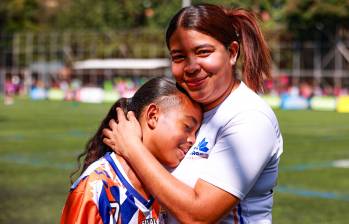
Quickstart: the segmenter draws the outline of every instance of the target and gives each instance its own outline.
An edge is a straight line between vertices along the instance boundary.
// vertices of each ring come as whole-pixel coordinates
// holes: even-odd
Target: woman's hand
[[[109,125],[110,129],[103,129],[103,136],[104,134],[103,142],[111,148],[112,148],[114,152],[126,158],[133,152],[129,151],[138,147],[134,147],[135,144],[142,144],[142,132],[141,127],[133,112],[129,111],[127,114],[127,118],[121,108],[116,108],[118,121],[117,123],[114,119],[110,120]]]

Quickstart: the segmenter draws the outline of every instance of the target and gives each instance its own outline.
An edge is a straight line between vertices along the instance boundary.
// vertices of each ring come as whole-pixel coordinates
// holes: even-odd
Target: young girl
[[[172,214],[170,218],[171,223],[241,223],[268,224],[272,223],[273,188],[276,184],[280,156],[283,150],[283,142],[277,119],[271,108],[256,94],[262,90],[264,78],[270,76],[271,59],[268,48],[253,13],[242,9],[227,8],[209,4],[200,4],[181,9],[171,20],[166,33],[166,42],[170,52],[172,73],[178,84],[186,90],[193,100],[201,104],[204,110],[204,117],[195,143],[179,166],[171,174],[161,166],[151,154],[147,152],[147,148],[140,140],[139,127],[131,112],[118,123],[111,122],[110,126],[111,130],[105,130],[105,143],[115,145],[115,149],[127,160],[147,188]],[[242,72],[240,80],[236,67],[238,60],[241,60]],[[158,179],[162,180],[161,184],[155,184]],[[148,163],[141,163],[144,159]],[[119,112],[120,117],[125,115]]]
[[[183,92],[177,88],[175,82],[167,78],[154,78],[147,82],[129,99],[122,98],[113,105],[94,136],[88,142],[84,155],[86,154],[81,175],[72,186],[61,217],[61,223],[162,223],[163,219],[160,213],[160,207],[154,198],[147,192],[142,183],[130,167],[125,159],[116,154],[106,145],[102,141],[103,136],[102,132],[113,118],[117,118],[116,113],[116,107],[122,108],[125,113],[130,110],[134,111],[141,126],[143,144],[147,146],[150,152],[162,165],[169,169],[175,168],[183,158],[195,140],[195,135],[202,118],[201,108],[195,103]]]

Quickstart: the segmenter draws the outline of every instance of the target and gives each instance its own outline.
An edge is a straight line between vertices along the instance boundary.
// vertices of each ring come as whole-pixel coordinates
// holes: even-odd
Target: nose
[[[194,145],[196,138],[196,137],[195,133],[192,133],[188,136],[187,141],[189,143],[190,147],[193,145]]]
[[[190,75],[191,74],[195,74],[200,68],[199,64],[198,64],[194,58],[189,58],[189,56],[186,64],[184,68],[184,71],[185,73]]]

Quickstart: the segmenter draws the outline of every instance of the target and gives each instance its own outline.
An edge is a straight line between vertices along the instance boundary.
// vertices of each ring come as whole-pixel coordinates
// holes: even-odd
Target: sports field
[[[59,223],[60,214],[70,185],[69,174],[76,165],[75,158],[83,149],[85,143],[97,127],[110,105],[106,104],[82,104],[69,102],[34,101],[16,99],[15,105],[5,106],[0,103],[0,223]],[[275,224],[300,223],[331,223],[335,224],[348,223],[349,217],[349,114],[341,114],[334,112],[295,111],[286,111],[276,110],[279,120],[284,139],[284,153],[281,160],[278,186],[275,191],[274,220]]]

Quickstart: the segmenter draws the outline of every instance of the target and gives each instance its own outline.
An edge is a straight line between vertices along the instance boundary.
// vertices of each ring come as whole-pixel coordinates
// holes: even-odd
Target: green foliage
[[[143,18],[143,7],[140,1],[124,1],[106,0],[102,1],[88,0],[76,0],[74,1],[70,1],[57,17],[56,25],[58,29],[65,30],[91,30],[100,31],[111,30],[119,28],[131,28],[137,26],[142,26],[144,21]]]
[[[145,44],[154,45],[163,40],[164,31],[170,19],[181,7],[181,1],[165,0],[104,0],[100,1],[92,0],[0,0],[0,33],[31,32],[94,32],[107,33],[142,32],[151,34],[150,41],[140,41],[136,38],[125,43],[113,43],[113,45],[133,46]],[[269,43],[273,44],[273,40],[294,38],[307,39],[317,39],[323,35],[330,39],[339,34],[344,30],[349,30],[349,2],[345,0],[250,0],[243,1],[239,0],[191,0],[192,4],[205,3],[217,4],[237,8],[241,7],[253,10],[261,20],[262,29]],[[115,46],[111,46],[110,51],[115,51]],[[119,52],[114,55],[124,54]],[[129,52],[135,51],[131,48]]]
[[[294,1],[287,1],[284,10],[284,20],[287,25],[296,35],[301,38],[313,38],[314,40],[314,35],[318,35],[322,33],[326,33],[326,35],[333,35],[338,34],[338,31],[342,29],[349,29],[349,2],[346,0],[296,0]]]
[[[60,16],[57,16],[56,24],[56,28],[63,29],[61,30],[72,29],[102,31],[118,30],[122,29],[126,30],[143,27],[154,27],[163,28],[166,26],[169,19],[173,14],[176,11],[180,8],[180,1],[160,0],[135,0],[131,1],[127,0],[118,0],[120,1],[110,0],[99,1],[91,0],[77,0],[75,1],[70,1],[67,5],[61,12]]]
[[[34,30],[38,29],[38,25],[40,13],[39,5],[36,0],[1,0],[0,5],[0,16],[1,14],[0,23],[0,31],[7,32],[13,32],[17,31],[31,29],[29,30]]]
[[[151,1],[146,1],[150,3],[148,6],[148,10],[153,11],[153,15],[148,17],[148,25],[152,27],[156,27],[160,29],[164,30],[170,20],[174,15],[181,7],[181,2],[179,1],[165,0],[155,0]]]
[[[164,35],[166,27],[170,19],[181,7],[181,1],[165,0],[105,0],[101,1],[91,0],[1,0],[0,5],[0,33],[5,35],[0,36],[0,52],[11,51],[10,47],[16,47],[18,55],[11,63],[21,66],[25,66],[32,62],[25,55],[32,55],[32,61],[45,60],[46,54],[40,54],[41,49],[49,49],[53,46],[57,46],[57,50],[49,60],[59,60],[68,64],[73,61],[94,57],[101,58],[118,57],[122,58],[129,57],[139,58],[162,57],[168,57],[164,41]],[[271,49],[276,49],[280,41],[293,39],[331,41],[349,33],[342,30],[349,30],[349,2],[345,0],[248,0],[244,1],[238,0],[192,0],[192,4],[205,3],[217,4],[237,8],[246,8],[254,11],[260,19],[262,30]],[[286,63],[288,68],[292,66],[292,61],[287,56],[293,54],[284,48],[281,52],[282,64]],[[33,47],[24,47],[32,38]],[[4,55],[0,61],[5,62]],[[29,36],[21,35],[29,32]]]

